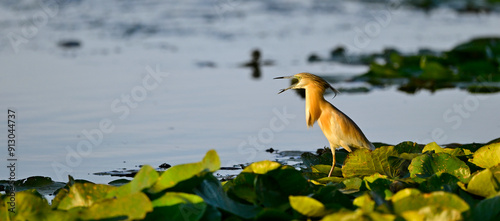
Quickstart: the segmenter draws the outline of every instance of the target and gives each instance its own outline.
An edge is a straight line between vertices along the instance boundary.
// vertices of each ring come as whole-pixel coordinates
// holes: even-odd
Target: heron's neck
[[[323,96],[324,93],[324,89],[320,89],[313,87],[307,87],[306,90],[306,119],[307,125],[308,127],[312,127],[314,123],[318,120],[321,114],[320,104],[323,102],[326,102]]]

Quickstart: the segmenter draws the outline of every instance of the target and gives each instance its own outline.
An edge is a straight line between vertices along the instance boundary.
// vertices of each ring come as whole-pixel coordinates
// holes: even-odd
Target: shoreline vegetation
[[[376,88],[397,85],[399,91],[413,94],[421,90],[428,90],[432,92],[447,88],[458,88],[473,93],[495,93],[500,92],[500,37],[480,37],[460,44],[448,51],[436,51],[424,48],[415,53],[403,53],[393,48],[386,48],[382,53],[364,54],[349,54],[344,47],[340,46],[332,50],[329,57],[321,57],[316,54],[310,54],[307,60],[311,63],[326,62],[335,62],[350,65],[365,65],[370,68],[367,72],[348,80],[352,82],[367,82],[372,87],[350,88],[338,88],[342,92],[364,93]],[[334,82],[337,79],[328,79]]]
[[[96,184],[89,181],[70,178],[68,183],[55,182],[47,177],[32,177],[14,182],[0,181],[6,193],[1,195],[0,216],[1,220],[155,220],[168,218],[172,220],[261,220],[266,219],[289,220],[295,219],[330,220],[345,218],[372,220],[394,220],[398,219],[413,220],[431,219],[452,220],[497,220],[500,216],[500,138],[487,143],[451,144],[442,147],[433,142],[425,145],[405,141],[394,146],[375,142],[376,151],[358,150],[348,154],[345,150],[337,150],[336,159],[338,164],[332,177],[327,177],[332,159],[328,149],[320,150],[316,153],[304,152],[300,157],[303,163],[295,167],[272,161],[260,161],[248,165],[233,179],[222,181],[213,175],[221,168],[218,154],[211,149],[200,162],[172,166],[166,170],[158,171],[148,165],[144,165],[131,180],[119,179],[108,184]],[[47,194],[56,195],[50,204],[44,197]],[[9,192],[10,184],[14,185],[17,192]]]

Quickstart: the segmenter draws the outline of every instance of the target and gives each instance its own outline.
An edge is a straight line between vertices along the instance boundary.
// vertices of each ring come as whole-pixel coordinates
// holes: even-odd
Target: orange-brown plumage
[[[297,80],[297,82],[288,88],[282,90],[278,93],[281,93],[289,89],[297,89],[301,88],[305,89],[306,93],[305,100],[306,98],[306,122],[308,127],[312,127],[316,121],[325,135],[329,142],[333,157],[333,161],[329,176],[330,177],[335,165],[335,148],[342,147],[351,153],[351,148],[361,148],[373,150],[374,146],[368,140],[358,126],[345,114],[324,99],[323,95],[326,89],[331,88],[335,93],[339,92],[327,82],[321,78],[315,75],[307,73],[300,73],[293,76],[287,77],[279,77],[274,79],[287,78],[293,78]]]

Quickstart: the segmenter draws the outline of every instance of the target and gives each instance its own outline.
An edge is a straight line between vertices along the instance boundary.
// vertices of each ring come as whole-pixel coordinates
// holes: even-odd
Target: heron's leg
[[[328,177],[331,177],[331,175],[334,169],[336,160],[335,157],[335,148],[331,146],[330,148],[331,148],[333,160],[332,162],[332,166],[330,171]]]

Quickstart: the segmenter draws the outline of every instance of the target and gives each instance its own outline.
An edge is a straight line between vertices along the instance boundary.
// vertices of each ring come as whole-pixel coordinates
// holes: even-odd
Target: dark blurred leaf
[[[8,180],[0,180],[0,186],[2,186],[7,189],[13,184],[16,191],[22,191],[32,189],[36,189],[40,194],[44,195],[48,195],[54,193],[56,190],[65,186],[65,183],[53,181],[50,177],[34,176],[33,177],[29,177],[24,179],[17,180],[13,182],[12,182]]]
[[[456,191],[459,187],[457,183],[461,181],[460,180],[454,176],[447,173],[443,173],[439,174],[435,174],[431,176],[419,185],[419,189],[425,192],[441,191],[452,192],[456,192]]]
[[[291,215],[284,211],[279,209],[268,208],[264,208],[258,215],[256,218],[256,220],[265,220],[282,221],[286,221],[293,220],[293,218]]]
[[[393,182],[393,181],[389,179],[385,176],[378,174],[374,174],[374,175],[366,177],[364,177],[365,184],[368,190],[370,190],[376,193],[380,196],[385,200],[389,199],[392,196],[392,192],[390,191],[390,187]]]
[[[314,193],[312,197],[318,200],[324,204],[326,208],[331,210],[334,209],[346,208],[349,209],[354,209],[354,207],[350,198],[341,192],[339,190],[345,187],[346,186],[334,185],[328,185],[321,188],[316,192]]]
[[[500,194],[497,194],[496,196],[483,200],[480,202],[473,208],[472,213],[471,220],[492,221],[496,221],[500,220]]]
[[[261,209],[262,208],[251,205],[243,204],[235,201],[228,197],[224,191],[220,183],[216,178],[209,174],[194,191],[198,196],[202,197],[205,202],[210,205],[246,219],[249,219],[257,216]]]
[[[130,182],[130,180],[126,179],[117,179],[112,181],[111,181],[107,184],[114,186],[119,187],[124,185]]]
[[[394,145],[394,150],[396,150],[398,154],[407,153],[421,153],[423,148],[423,146],[418,144],[414,142],[409,141],[405,141],[400,143],[395,146]]]
[[[163,196],[152,201],[153,212],[147,214],[146,220],[182,220],[191,221],[200,220],[205,212],[207,206],[201,197],[193,194],[174,192],[166,192]]]

